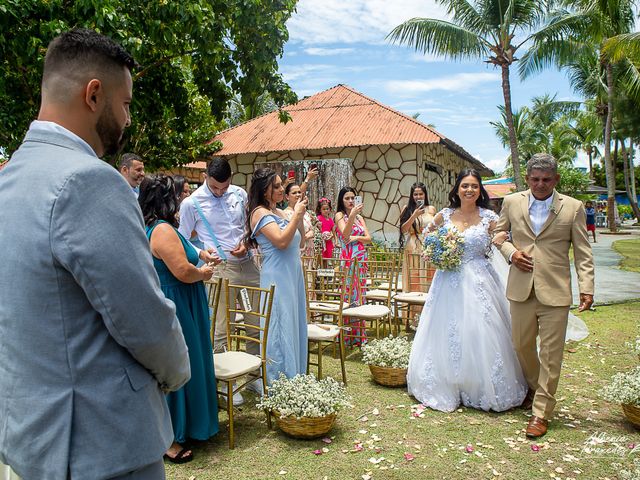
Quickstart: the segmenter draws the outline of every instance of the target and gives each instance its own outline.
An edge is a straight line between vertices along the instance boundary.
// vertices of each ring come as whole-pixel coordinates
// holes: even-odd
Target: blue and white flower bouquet
[[[464,237],[454,228],[448,228],[443,226],[432,232],[426,233],[423,244],[423,257],[439,270],[457,270],[461,264],[464,247]]]

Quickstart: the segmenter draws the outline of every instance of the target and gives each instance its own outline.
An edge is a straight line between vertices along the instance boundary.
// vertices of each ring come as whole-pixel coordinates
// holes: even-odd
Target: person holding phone
[[[304,243],[303,217],[306,212],[307,202],[306,198],[296,202],[291,220],[287,219],[281,209],[277,208],[277,204],[283,200],[284,190],[282,179],[273,169],[266,167],[255,171],[251,180],[248,201],[246,231],[243,241],[250,248],[260,247],[263,256],[260,283],[261,288],[269,288],[272,283],[276,286],[275,290],[267,339],[266,354],[269,360],[266,367],[268,384],[272,383],[282,373],[289,378],[306,373],[307,365],[307,317],[304,279],[299,250]]]
[[[363,304],[364,300],[368,267],[367,262],[368,258],[365,244],[371,243],[371,238],[364,219],[361,215],[363,204],[361,199],[356,205],[356,191],[350,187],[343,187],[339,192],[337,202],[337,211],[335,216],[336,232],[341,248],[340,260],[344,262],[344,269],[347,273],[346,279],[347,283],[346,294],[344,301],[354,306]],[[351,333],[345,336],[345,344],[355,346],[363,346],[367,341],[365,320],[345,317],[344,324],[351,327]]]
[[[404,253],[402,272],[403,288],[404,292],[426,291],[425,281],[430,281],[435,273],[435,269],[431,267],[427,272],[410,271],[409,255],[422,252],[423,230],[432,221],[437,210],[429,204],[427,189],[424,183],[416,182],[411,186],[408,203],[400,213],[400,227],[399,244]],[[420,312],[420,308],[414,306],[410,311],[409,319],[414,319]]]
[[[287,220],[291,221],[295,212],[295,206],[301,199],[306,198],[303,194],[300,186],[294,183],[290,183],[286,185],[284,192],[284,196],[287,201],[288,205],[282,212]],[[305,212],[303,217],[304,233],[304,244],[301,248],[301,255],[308,256],[314,256],[314,243],[315,231],[311,215],[309,212]]]

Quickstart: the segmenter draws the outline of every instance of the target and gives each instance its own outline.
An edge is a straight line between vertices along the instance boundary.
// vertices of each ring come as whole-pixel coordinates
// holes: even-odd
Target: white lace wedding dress
[[[494,212],[480,208],[481,222],[463,231],[465,242],[462,264],[458,271],[437,271],[427,297],[413,343],[407,375],[409,393],[426,406],[438,410],[451,412],[461,404],[483,410],[504,411],[522,404],[528,388],[512,345],[509,303],[505,295],[505,279],[494,270],[490,256],[491,244],[488,229],[490,221],[498,219]],[[449,219],[454,210],[446,208],[442,211],[445,227],[455,228]]]

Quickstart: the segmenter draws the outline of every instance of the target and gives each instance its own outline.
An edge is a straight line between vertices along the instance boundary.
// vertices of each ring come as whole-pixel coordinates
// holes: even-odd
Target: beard
[[[112,109],[109,104],[103,111],[98,119],[96,126],[96,132],[103,146],[103,154],[108,156],[116,154],[121,149],[123,137],[124,128],[119,126]]]

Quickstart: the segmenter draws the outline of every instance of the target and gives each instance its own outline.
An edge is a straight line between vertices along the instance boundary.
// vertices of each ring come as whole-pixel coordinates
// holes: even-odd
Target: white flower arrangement
[[[635,342],[627,342],[626,341],[625,346],[631,349],[634,353],[639,354],[640,354],[640,337],[636,337],[636,338]]]
[[[268,390],[268,394],[262,397],[256,407],[265,410],[277,411],[281,417],[294,416],[298,418],[305,417],[323,417],[336,413],[342,408],[351,406],[345,386],[330,377],[319,380],[313,375],[299,374],[290,379],[281,373],[279,378],[272,383]]]
[[[382,367],[404,369],[408,368],[409,358],[411,350],[412,342],[408,341],[405,337],[395,337],[389,336],[389,337],[377,340],[373,340],[362,348],[363,356],[363,362],[368,365],[372,365]]]
[[[622,373],[618,373],[613,376],[610,384],[604,387],[601,392],[601,397],[610,402],[621,404],[627,404],[636,406],[640,406],[640,367],[637,367],[630,371]]]

